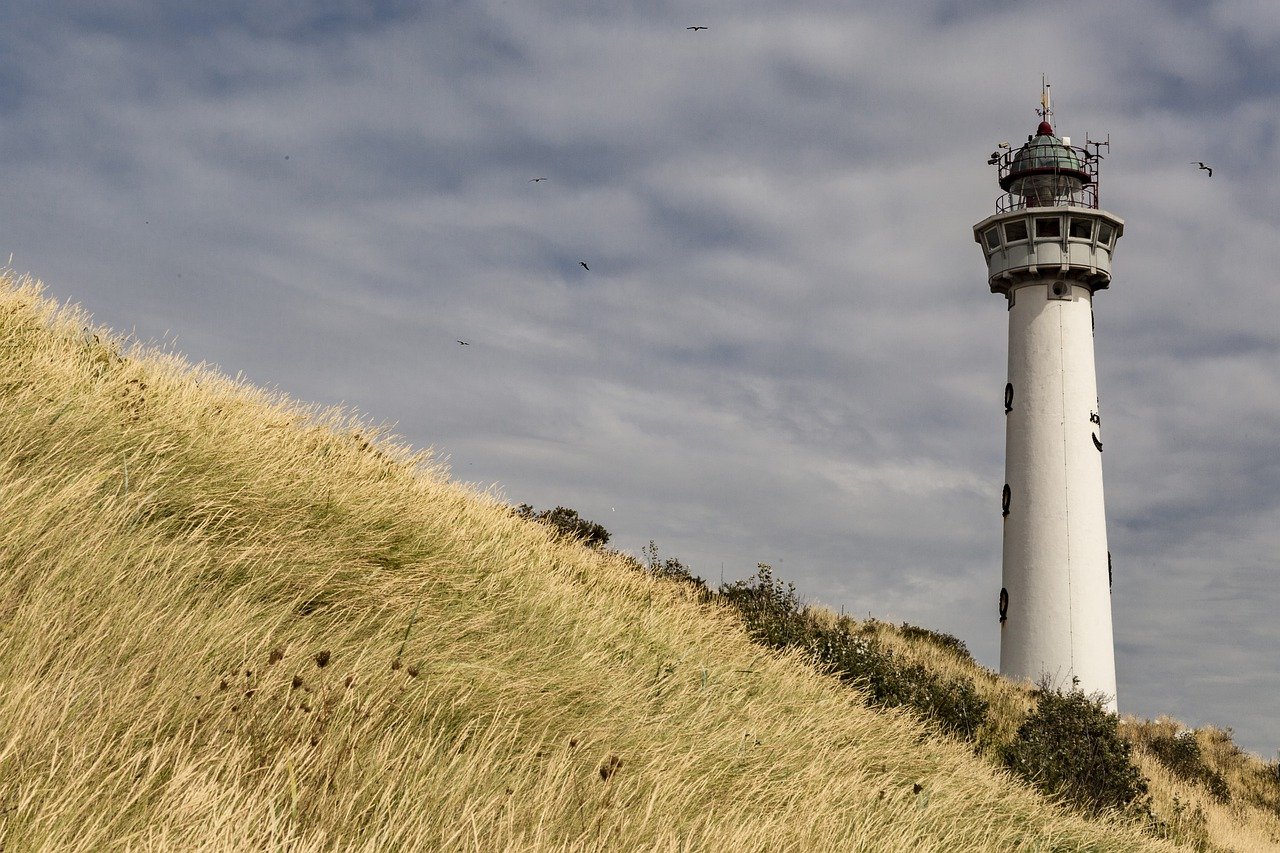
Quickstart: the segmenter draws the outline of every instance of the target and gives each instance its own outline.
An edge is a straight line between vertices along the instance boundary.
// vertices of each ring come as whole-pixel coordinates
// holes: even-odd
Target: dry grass
[[[847,688],[747,642],[727,613],[683,597],[678,588],[629,570],[620,560],[556,541],[494,500],[449,482],[442,470],[340,412],[316,412],[157,353],[126,351],[74,310],[57,310],[28,281],[0,285],[0,846],[7,850],[615,850],[1118,851],[1174,849],[1121,822],[1090,822],[1049,804],[956,742],[934,735],[906,714],[870,712]]]
[[[1199,834],[1208,842],[1204,849],[1218,849],[1251,853],[1255,851],[1280,850],[1280,782],[1277,778],[1275,765],[1268,766],[1256,756],[1241,751],[1233,743],[1228,732],[1213,727],[1191,730],[1166,717],[1152,721],[1126,719],[1125,732],[1135,746],[1135,758],[1141,770],[1150,779],[1154,809],[1174,833],[1183,829],[1183,837],[1192,838]],[[1213,795],[1205,784],[1174,772],[1156,757],[1150,746],[1154,738],[1194,737],[1206,767],[1218,773],[1225,782],[1229,795],[1225,802]]]
[[[1267,762],[1234,746],[1230,732],[1210,726],[1195,731],[1165,716],[1151,722],[1129,716],[1122,719],[1121,733],[1134,747],[1134,761],[1148,781],[1153,814],[1159,823],[1154,831],[1193,849],[1252,852],[1280,850],[1280,764]],[[976,748],[995,763],[1000,748],[1012,741],[1021,722],[1034,705],[1031,684],[1010,682],[943,646],[905,637],[899,628],[890,623],[870,621],[861,626],[897,654],[947,678],[972,678],[980,695],[990,703],[988,719],[978,734]],[[1206,766],[1222,776],[1230,795],[1225,801],[1212,795],[1206,787],[1178,776],[1155,757],[1148,746],[1154,738],[1179,735],[1195,738]]]

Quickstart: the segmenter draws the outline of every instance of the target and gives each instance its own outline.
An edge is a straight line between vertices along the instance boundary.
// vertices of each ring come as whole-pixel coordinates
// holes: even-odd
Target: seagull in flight
[[[586,262],[584,261],[580,261],[579,263],[581,267],[585,268],[584,269],[589,271],[590,269]]]
[[[1208,172],[1209,177],[1212,177],[1213,173],[1212,167],[1208,166],[1202,161],[1198,161],[1192,165],[1198,165],[1199,170],[1204,170]]]
[[[705,26],[690,26],[685,29],[697,32],[696,31],[702,30],[706,30],[709,28]]]
[[[456,341],[459,345],[464,346],[470,346],[469,342],[461,340]]]
[[[545,181],[548,179],[545,177],[536,177],[534,178],[529,180],[529,182],[540,182]]]

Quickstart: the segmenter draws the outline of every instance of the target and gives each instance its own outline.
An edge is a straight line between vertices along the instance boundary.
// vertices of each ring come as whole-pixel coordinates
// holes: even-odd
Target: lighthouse
[[[1103,694],[1110,711],[1117,708],[1110,592],[1111,570],[1107,539],[1102,468],[1104,441],[1094,358],[1094,298],[1110,285],[1112,255],[1124,221],[1099,207],[1099,164],[1105,143],[1088,142],[1080,148],[1054,130],[1048,86],[1043,86],[1038,126],[1022,145],[1002,143],[992,157],[1001,191],[993,214],[975,225],[972,231],[986,258],[990,290],[1005,297],[1009,316],[1008,369],[1002,397],[1006,434],[1006,472],[1000,500],[1003,523],[1002,585],[998,596],[1001,639],[1000,672],[1008,678],[1038,682],[1046,678],[1052,687]]]

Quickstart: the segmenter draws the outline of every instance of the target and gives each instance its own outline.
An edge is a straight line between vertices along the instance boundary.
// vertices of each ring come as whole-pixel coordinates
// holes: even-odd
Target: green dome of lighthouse
[[[1035,136],[1030,138],[1012,158],[1007,171],[1000,179],[1001,188],[1026,199],[1028,206],[1052,206],[1062,198],[1080,190],[1082,186],[1091,182],[1080,152],[1055,135],[1048,121],[1041,121]]]

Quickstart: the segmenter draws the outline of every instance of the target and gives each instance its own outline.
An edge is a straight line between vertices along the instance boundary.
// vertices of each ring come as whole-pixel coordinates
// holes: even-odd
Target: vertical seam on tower
[[[1059,313],[1059,370],[1062,401],[1062,417],[1064,462],[1064,529],[1065,527],[1068,595],[1068,620],[1071,672],[1073,677],[1078,677],[1075,668],[1074,619],[1074,606],[1071,557],[1069,496],[1070,492],[1068,449],[1066,391],[1067,376],[1064,343],[1063,317],[1065,310],[1065,304],[1060,303],[1058,307]]]

